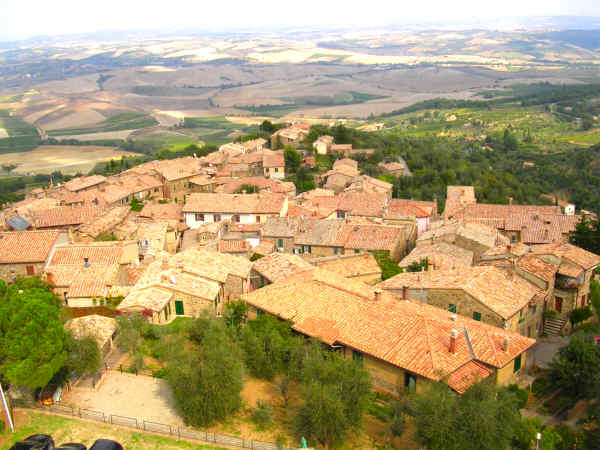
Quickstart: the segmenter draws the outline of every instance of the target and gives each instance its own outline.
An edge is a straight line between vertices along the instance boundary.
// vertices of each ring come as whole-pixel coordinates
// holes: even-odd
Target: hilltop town
[[[108,383],[114,367],[132,364],[141,372],[149,363],[135,363],[136,347],[118,344],[125,323],[135,317],[167,331],[182,318],[213,318],[231,320],[234,308],[241,308],[240,324],[249,324],[272,316],[288,323],[291,335],[310,338],[347,359],[362,362],[374,391],[394,399],[406,392],[422,393],[438,383],[461,395],[483,380],[498,388],[511,385],[530,388],[539,368],[547,368],[558,349],[540,351],[542,341],[569,335],[578,326],[577,312],[590,310],[600,256],[569,242],[580,221],[597,220],[596,216],[571,204],[558,205],[487,204],[478,201],[475,187],[448,185],[445,199],[426,201],[394,197],[393,183],[366,174],[359,163],[376,150],[337,143],[333,137],[323,133],[308,146],[304,143],[312,128],[306,123],[296,122],[275,131],[269,140],[259,137],[225,144],[207,155],[148,161],[112,175],[89,175],[31,189],[24,200],[4,206],[1,217],[0,250],[0,276],[6,283],[20,285],[29,277],[38,277],[59,300],[59,310],[69,312],[68,328],[97,341],[105,363],[95,374],[77,374],[65,398],[77,405],[78,386],[96,392],[102,383]],[[320,154],[333,158],[331,169],[315,175],[313,188],[300,192],[290,177],[290,154],[298,159],[293,163],[311,170]],[[379,162],[378,169],[395,177],[413,177],[411,169],[402,158]],[[112,412],[124,416],[136,413],[158,422],[132,400],[130,409]]]

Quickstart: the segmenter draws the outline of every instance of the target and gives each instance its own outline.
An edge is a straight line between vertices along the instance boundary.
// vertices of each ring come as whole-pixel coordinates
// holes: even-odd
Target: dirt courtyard
[[[96,163],[112,159],[119,158],[123,155],[132,156],[140,156],[137,154],[124,151],[111,147],[97,146],[41,146],[29,152],[10,153],[0,154],[0,165],[13,164],[18,166],[11,172],[15,174],[42,173],[49,174],[55,171],[60,171],[66,174],[86,173],[90,171]]]
[[[144,420],[172,425],[183,425],[183,420],[176,414],[172,392],[165,380],[144,376],[137,376],[116,371],[109,371],[98,389],[94,391],[86,391],[75,388],[63,396],[62,403],[93,410],[102,411],[106,415],[114,414],[138,419],[138,423]]]

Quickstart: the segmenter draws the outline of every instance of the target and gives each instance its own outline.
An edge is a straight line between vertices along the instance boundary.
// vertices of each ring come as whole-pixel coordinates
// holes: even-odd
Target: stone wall
[[[38,262],[36,263],[26,263],[4,264],[0,264],[0,278],[8,282],[13,280],[12,279],[17,276],[24,276],[22,277],[30,276],[27,272],[27,267],[33,267],[33,275],[41,275],[45,264],[44,262]]]

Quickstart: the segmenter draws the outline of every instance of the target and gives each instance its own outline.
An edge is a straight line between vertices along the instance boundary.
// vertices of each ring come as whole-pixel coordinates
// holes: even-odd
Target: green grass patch
[[[19,102],[23,99],[24,95],[25,94],[15,94],[17,95],[12,95],[8,96],[0,97],[0,103],[10,103]]]
[[[593,131],[595,132],[584,133],[570,136],[566,137],[560,138],[560,140],[584,144],[587,145],[595,145],[600,143],[600,131]]]
[[[34,126],[25,122],[19,117],[11,114],[10,110],[0,110],[0,128],[4,128],[10,137],[0,139],[0,153],[29,151],[37,147],[41,140]]]
[[[107,119],[94,126],[85,128],[70,128],[50,131],[48,134],[51,136],[61,136],[85,134],[138,129],[150,127],[158,125],[158,122],[151,116],[147,114],[135,113],[122,113]]]
[[[113,427],[98,423],[35,412],[25,411],[23,420],[17,421],[17,431],[13,434],[3,433],[2,449],[7,450],[17,441],[21,441],[33,434],[47,434],[52,436],[56,445],[71,442],[80,442],[89,447],[98,439],[102,438],[111,439],[121,443],[124,448],[140,450],[161,449],[221,449],[222,447],[201,444],[193,442],[181,441],[171,438]]]

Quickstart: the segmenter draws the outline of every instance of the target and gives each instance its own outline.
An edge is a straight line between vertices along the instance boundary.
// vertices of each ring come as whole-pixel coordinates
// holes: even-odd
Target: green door
[[[177,316],[178,315],[183,315],[184,313],[184,309],[183,302],[181,301],[175,301],[175,307]]]

